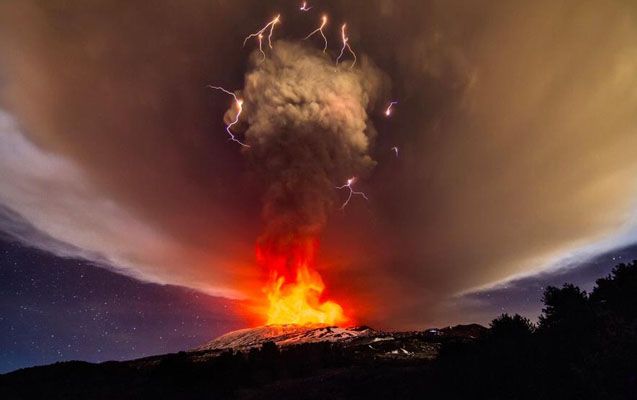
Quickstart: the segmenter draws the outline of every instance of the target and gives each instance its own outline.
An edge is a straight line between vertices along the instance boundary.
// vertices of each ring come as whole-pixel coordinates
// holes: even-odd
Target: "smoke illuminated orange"
[[[266,270],[268,274],[268,281],[263,289],[269,302],[265,312],[268,324],[311,324],[315,323],[333,325],[343,324],[349,322],[341,306],[335,302],[324,298],[325,285],[320,275],[314,268],[315,257],[318,244],[315,239],[298,239],[288,241],[284,244],[261,243],[257,245],[257,260]]]

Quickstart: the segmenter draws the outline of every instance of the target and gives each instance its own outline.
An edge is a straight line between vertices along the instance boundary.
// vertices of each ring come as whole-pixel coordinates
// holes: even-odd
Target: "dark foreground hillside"
[[[0,399],[44,398],[49,399],[131,399],[150,398],[205,399],[226,398],[249,399],[420,399],[424,398],[471,399],[637,399],[637,263],[618,265],[610,276],[600,279],[590,295],[571,285],[546,288],[543,300],[545,305],[537,327],[518,315],[503,315],[493,321],[486,332],[475,325],[454,330],[395,334],[392,340],[369,343],[308,343],[281,348],[270,342],[243,352],[224,351],[209,357],[202,352],[172,354],[131,361],[96,364],[71,362],[27,369],[0,376]],[[435,349],[437,357],[417,357],[411,348]]]

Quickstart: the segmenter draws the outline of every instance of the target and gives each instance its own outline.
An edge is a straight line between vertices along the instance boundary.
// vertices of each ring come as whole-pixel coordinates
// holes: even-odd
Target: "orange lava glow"
[[[343,309],[338,303],[324,298],[325,290],[325,285],[320,275],[314,268],[315,258],[319,243],[314,239],[293,239],[283,244],[259,243],[256,250],[257,260],[266,270],[268,275],[268,280],[263,290],[267,298],[268,304],[264,309],[267,324],[319,324],[338,325],[350,322]]]

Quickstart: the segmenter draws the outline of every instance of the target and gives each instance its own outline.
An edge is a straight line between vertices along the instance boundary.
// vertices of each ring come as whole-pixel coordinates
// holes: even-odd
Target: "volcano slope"
[[[268,326],[231,332],[191,351],[145,358],[131,361],[96,364],[75,361],[20,370],[0,376],[0,399],[217,399],[421,399],[426,397],[456,399],[634,399],[637,392],[637,262],[617,265],[610,275],[597,280],[597,285],[590,294],[573,285],[546,288],[543,297],[544,307],[536,325],[518,315],[502,315],[491,322],[489,329],[476,325],[402,333],[377,331],[367,327],[342,328],[327,326]]]
[[[386,382],[388,397],[396,384],[410,373],[421,373],[435,358],[443,345],[454,342],[469,342],[475,340],[487,330],[479,325],[468,325],[414,332],[381,332],[365,326],[348,328],[320,325],[272,325],[231,332],[190,351],[149,357],[130,361],[95,364],[77,361],[61,362],[47,366],[28,368],[0,376],[0,397],[8,399],[37,398],[101,398],[108,399],[173,398],[188,399],[235,398],[325,398],[324,385],[318,383],[328,380],[333,384],[348,386],[343,398],[353,397],[350,391],[361,385],[357,390],[362,396],[372,390],[372,398],[379,393],[374,387],[381,382]],[[339,397],[336,387],[329,390]],[[412,379],[420,385],[422,379]],[[303,387],[303,394],[296,390]]]

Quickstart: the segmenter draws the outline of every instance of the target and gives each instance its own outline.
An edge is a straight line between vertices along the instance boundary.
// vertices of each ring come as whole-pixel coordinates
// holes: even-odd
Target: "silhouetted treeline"
[[[637,399],[637,262],[616,266],[609,276],[598,280],[590,295],[573,285],[566,284],[560,288],[548,286],[543,295],[544,307],[537,326],[519,315],[510,316],[505,314],[492,321],[488,334],[477,342],[450,344],[442,348],[436,373],[440,383],[448,388],[450,397],[471,397],[495,399]]]

